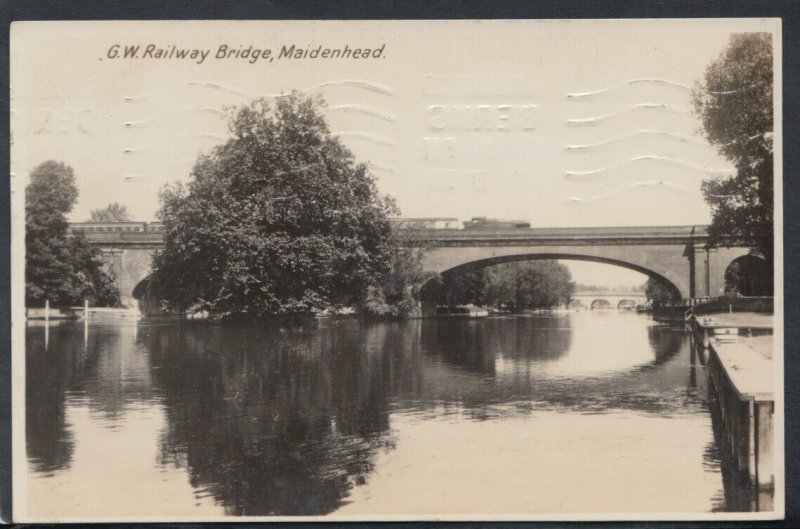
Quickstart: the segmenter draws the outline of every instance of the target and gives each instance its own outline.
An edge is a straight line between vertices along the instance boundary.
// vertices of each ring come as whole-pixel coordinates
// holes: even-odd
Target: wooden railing
[[[770,296],[743,296],[739,294],[728,294],[723,296],[711,297],[704,297],[686,298],[682,300],[670,303],[660,304],[664,307],[680,307],[687,311],[690,309],[695,313],[722,312],[720,311],[733,312],[772,312],[774,309],[774,297]]]

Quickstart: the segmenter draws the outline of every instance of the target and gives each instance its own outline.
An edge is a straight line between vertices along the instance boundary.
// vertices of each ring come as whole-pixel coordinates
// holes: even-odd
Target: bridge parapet
[[[427,242],[446,244],[458,244],[465,241],[472,245],[484,241],[499,245],[514,241],[529,244],[538,242],[542,244],[596,244],[604,242],[624,244],[683,243],[704,244],[708,239],[706,226],[649,226],[647,227],[606,227],[540,228],[467,229],[457,228],[401,228],[415,239]],[[157,222],[82,222],[70,224],[70,229],[84,234],[90,242],[99,244],[108,243],[163,242],[164,224]]]
[[[527,245],[550,245],[554,244],[593,245],[600,243],[613,244],[705,244],[709,238],[706,226],[653,226],[647,227],[536,228],[490,229],[411,229],[405,231],[412,235],[412,239],[450,246],[457,246],[465,242],[471,245],[478,244],[483,241],[497,245],[504,245],[508,243],[523,243]]]

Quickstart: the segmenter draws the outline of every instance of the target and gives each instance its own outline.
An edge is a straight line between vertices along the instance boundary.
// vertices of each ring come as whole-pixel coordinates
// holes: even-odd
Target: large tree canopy
[[[736,175],[711,179],[703,182],[702,191],[711,208],[712,222],[710,229],[712,243],[724,245],[744,244],[750,246],[771,264],[773,257],[773,63],[771,35],[764,33],[733,34],[727,47],[719,57],[708,66],[703,80],[697,83],[693,91],[694,108],[701,120],[707,139],[718,148],[721,154],[735,165]]]
[[[35,168],[30,175],[30,183],[26,189],[26,305],[31,306],[43,306],[46,299],[56,306],[78,305],[87,299],[94,305],[117,305],[119,301],[119,292],[112,277],[101,270],[96,248],[88,245],[82,235],[70,233],[66,216],[72,209],[78,193],[72,168],[60,162],[46,161]]]
[[[191,183],[164,188],[159,216],[165,227],[165,249],[155,256],[150,293],[162,300],[166,309],[180,311],[203,310],[220,315],[243,313],[259,316],[313,312],[357,303],[390,267],[392,255],[389,216],[395,211],[392,201],[379,195],[373,178],[364,164],[356,164],[350,151],[331,135],[322,113],[323,101],[293,93],[270,102],[261,98],[232,112],[229,127],[231,139],[200,158],[193,169]]]

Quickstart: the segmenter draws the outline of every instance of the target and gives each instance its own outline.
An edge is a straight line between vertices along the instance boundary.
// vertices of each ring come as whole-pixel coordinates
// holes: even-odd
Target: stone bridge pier
[[[127,307],[137,307],[137,302],[133,294],[135,287],[150,274],[152,269],[152,259],[155,249],[151,248],[125,248],[101,247],[101,255],[104,269],[112,273],[116,279],[120,291],[122,304]]]

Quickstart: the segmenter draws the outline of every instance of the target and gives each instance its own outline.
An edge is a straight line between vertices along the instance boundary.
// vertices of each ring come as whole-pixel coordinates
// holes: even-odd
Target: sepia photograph
[[[306,520],[776,520],[785,516],[784,463],[781,20],[776,18],[717,19],[225,21],[14,21],[10,30],[13,516],[15,522]]]

